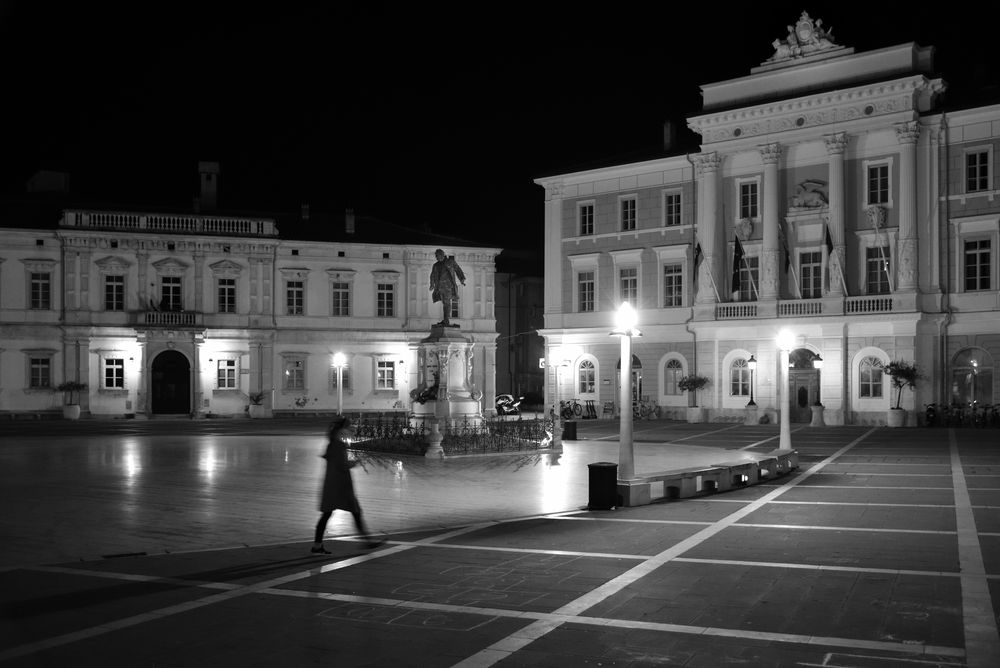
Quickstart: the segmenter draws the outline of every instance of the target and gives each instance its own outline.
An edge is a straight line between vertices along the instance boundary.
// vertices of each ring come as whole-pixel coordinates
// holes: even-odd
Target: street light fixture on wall
[[[747,405],[749,407],[755,407],[756,405],[754,398],[754,376],[757,366],[757,361],[752,353],[748,361],[748,365],[750,372],[750,399]]]
[[[781,375],[780,387],[782,399],[781,403],[779,449],[791,449],[790,430],[790,418],[789,373],[789,354],[794,344],[794,336],[787,330],[781,330],[776,337],[776,345],[780,352],[779,371]]]
[[[619,336],[621,341],[620,376],[621,374],[620,393],[620,442],[618,480],[630,480],[635,478],[635,464],[632,422],[633,418],[632,403],[632,363],[631,340],[633,336],[641,336],[641,332],[636,328],[638,317],[634,308],[627,302],[623,302],[616,313],[615,329],[611,332],[611,336]]]
[[[342,400],[343,393],[342,372],[346,362],[346,356],[341,352],[335,352],[332,358],[332,365],[336,368],[337,374],[337,392],[338,396],[337,411],[338,415],[342,415],[343,398]]]

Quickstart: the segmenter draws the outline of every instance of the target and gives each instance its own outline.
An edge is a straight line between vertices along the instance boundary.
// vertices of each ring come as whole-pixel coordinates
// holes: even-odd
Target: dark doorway
[[[820,369],[814,367],[814,360],[819,356],[807,349],[801,348],[791,352],[789,359],[789,380],[790,402],[789,421],[799,423],[809,423],[812,418],[811,406],[819,402]]]
[[[171,350],[159,354],[153,361],[151,379],[151,409],[154,414],[190,414],[191,410],[190,397],[190,365],[186,357],[179,352]]]

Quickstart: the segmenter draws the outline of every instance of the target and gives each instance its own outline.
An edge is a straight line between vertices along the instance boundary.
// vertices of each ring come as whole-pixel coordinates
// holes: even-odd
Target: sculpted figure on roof
[[[822,26],[822,19],[812,20],[807,12],[803,12],[796,24],[787,26],[788,34],[784,40],[778,38],[771,43],[776,52],[766,62],[775,62],[792,58],[807,56],[817,52],[836,47],[832,33],[832,28],[826,31]]]

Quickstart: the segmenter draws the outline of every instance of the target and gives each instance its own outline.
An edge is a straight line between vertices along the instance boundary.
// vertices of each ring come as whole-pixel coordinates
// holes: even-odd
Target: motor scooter
[[[518,397],[516,400],[511,394],[501,394],[496,397],[495,405],[498,415],[520,415],[519,406],[524,397]]]

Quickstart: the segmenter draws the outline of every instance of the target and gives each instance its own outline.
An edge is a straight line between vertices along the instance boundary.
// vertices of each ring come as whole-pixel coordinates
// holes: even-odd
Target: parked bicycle
[[[563,419],[572,419],[575,417],[580,417],[583,413],[583,408],[577,399],[572,399],[568,400],[560,400],[560,413]]]
[[[660,417],[660,408],[656,402],[648,397],[644,397],[643,399],[633,402],[633,419],[654,419]]]

